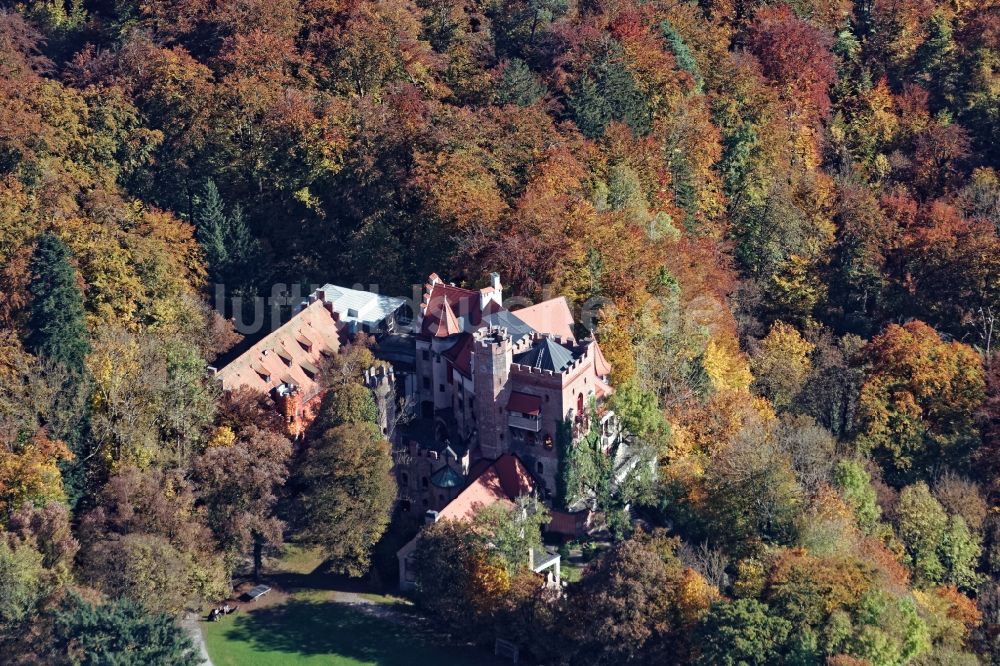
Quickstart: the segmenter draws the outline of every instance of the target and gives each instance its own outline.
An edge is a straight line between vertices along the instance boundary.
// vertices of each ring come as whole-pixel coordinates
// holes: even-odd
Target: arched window
[[[536,464],[537,473],[539,474],[543,474],[544,472],[544,467],[542,462],[538,461]]]
[[[429,480],[428,477],[424,476],[421,481],[423,489],[424,488],[428,488],[429,484]]]

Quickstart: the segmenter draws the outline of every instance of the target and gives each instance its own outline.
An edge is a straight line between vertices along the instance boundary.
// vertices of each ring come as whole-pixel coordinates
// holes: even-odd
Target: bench
[[[266,594],[271,591],[271,587],[266,585],[261,584],[254,587],[244,594],[249,601],[255,601]]]

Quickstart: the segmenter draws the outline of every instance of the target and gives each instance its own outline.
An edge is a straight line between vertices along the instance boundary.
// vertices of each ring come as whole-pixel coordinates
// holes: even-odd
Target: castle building
[[[406,300],[325,284],[292,319],[217,373],[226,391],[245,386],[270,394],[287,418],[292,435],[301,433],[322,397],[321,383],[317,378],[323,357],[332,355],[359,330],[372,334],[377,338],[376,355],[391,365],[392,371],[369,371],[364,378],[380,406],[380,427],[393,440],[400,503],[405,510],[442,511],[469,485],[470,471],[481,460],[491,461],[513,454],[532,476],[536,493],[544,498],[555,494],[561,429],[574,442],[596,427],[608,450],[618,436],[614,415],[600,405],[613,391],[608,382],[611,368],[594,338],[577,339],[574,320],[566,299],[560,297],[513,311],[504,308],[501,278],[494,272],[487,287],[471,290],[446,283],[433,273],[424,285],[421,302],[411,309]]]
[[[512,312],[503,309],[500,277],[494,273],[489,287],[474,291],[443,283],[437,275],[429,276],[415,322],[415,353],[416,397],[422,418],[435,420],[434,437],[439,444],[446,438],[451,452],[439,451],[437,462],[459,467],[464,457],[495,459],[508,452],[518,455],[538,481],[542,495],[553,494],[558,463],[557,434],[563,421],[572,424],[572,436],[577,439],[595,425],[609,444],[616,435],[613,414],[604,413],[599,424],[590,424],[590,406],[613,393],[607,379],[612,369],[594,339],[577,340],[573,333],[574,321],[567,302],[563,296]],[[421,474],[417,483],[407,477],[408,484],[419,496],[425,488],[436,494],[425,506],[431,508],[448,495],[423,484],[427,475]]]

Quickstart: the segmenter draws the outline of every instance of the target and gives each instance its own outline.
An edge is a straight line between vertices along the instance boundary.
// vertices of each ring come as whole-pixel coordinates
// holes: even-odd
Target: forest
[[[272,285],[363,284],[406,296],[432,272],[477,288],[498,271],[511,293],[534,299],[563,294],[574,308],[600,300],[594,333],[613,368],[613,406],[627,429],[656,451],[655,476],[629,499],[636,520],[617,520],[611,544],[562,595],[539,595],[516,558],[505,557],[496,525],[437,524],[420,551],[422,612],[465,636],[509,637],[539,664],[1000,665],[1000,366],[994,336],[1000,298],[1000,1],[976,0],[27,0],[0,2],[0,658],[14,664],[199,664],[176,618],[217,598],[286,542],[320,546],[332,572],[369,577],[395,498],[388,444],[372,424],[372,405],[360,377],[372,358],[362,344],[335,359],[315,436],[300,447],[255,394],[222,392],[204,370],[241,343],[229,310],[216,311],[217,290],[247,302],[272,295]]]

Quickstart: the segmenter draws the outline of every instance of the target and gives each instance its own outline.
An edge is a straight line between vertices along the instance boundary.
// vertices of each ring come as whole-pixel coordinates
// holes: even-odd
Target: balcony
[[[508,418],[508,423],[510,427],[516,428],[536,433],[540,431],[541,427],[541,418],[538,416],[527,416],[511,413]]]

